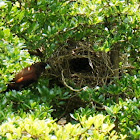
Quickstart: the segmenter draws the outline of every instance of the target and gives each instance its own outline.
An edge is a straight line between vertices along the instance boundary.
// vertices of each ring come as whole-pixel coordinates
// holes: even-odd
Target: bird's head
[[[38,62],[34,64],[34,68],[35,66],[38,70],[43,71],[44,71],[46,66],[47,66],[47,63],[43,62]]]

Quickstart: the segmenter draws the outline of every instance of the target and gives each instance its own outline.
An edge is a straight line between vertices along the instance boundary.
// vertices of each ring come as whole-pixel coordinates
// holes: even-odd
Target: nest
[[[74,89],[81,88],[87,86],[94,88],[94,87],[98,86],[102,86],[108,84],[111,80],[113,76],[112,65],[110,61],[110,57],[108,53],[102,52],[95,52],[90,44],[85,43],[81,42],[79,42],[72,45],[65,46],[58,48],[58,49],[48,61],[50,68],[49,74],[51,78],[52,78],[54,82],[58,81],[64,85],[70,88]]]

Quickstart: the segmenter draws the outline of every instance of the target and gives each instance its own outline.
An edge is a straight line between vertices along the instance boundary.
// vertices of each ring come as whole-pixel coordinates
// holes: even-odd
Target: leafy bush
[[[74,140],[83,139],[101,139],[99,140],[108,139],[114,140],[117,139],[122,139],[122,140],[126,138],[126,135],[117,135],[117,134],[114,130],[112,131],[114,124],[110,123],[109,117],[99,114],[93,117],[91,116],[87,118],[86,117],[86,116],[80,118],[80,123],[74,124],[69,123],[64,126],[61,126],[55,123],[53,120],[49,119],[43,120],[35,119],[30,116],[26,117],[28,118],[23,119],[18,116],[11,119],[9,117],[9,120],[1,125],[0,128],[1,138],[7,138],[8,140],[17,139],[47,139],[62,139],[60,140],[69,139],[76,139]]]
[[[9,1],[4,0],[0,2],[0,120],[1,124],[0,129],[0,138],[3,139],[55,139],[101,139],[99,140],[108,139],[134,139],[138,140],[140,137],[140,105],[140,90],[139,49],[140,43],[139,38],[140,16],[139,0],[133,0],[126,1],[114,0],[95,0],[79,0],[75,1],[71,0],[67,1],[49,0],[30,0],[26,1],[22,0],[16,1],[15,0]],[[78,40],[89,43],[95,51],[102,51],[109,52],[113,48],[118,49],[124,58],[119,64],[120,76],[120,78],[113,81],[112,84],[101,87],[97,86],[94,88],[86,88],[78,93],[66,88],[57,86],[58,85],[52,86],[49,79],[44,76],[41,77],[38,82],[20,91],[15,91],[3,92],[6,88],[6,84],[13,79],[14,75],[23,68],[33,63],[41,60],[46,61],[58,47],[67,46],[68,42],[80,41]],[[72,120],[63,126],[57,124],[56,121],[64,113],[71,114]],[[45,57],[39,58],[36,56],[31,56],[28,50],[34,50],[36,49],[41,49]],[[73,98],[78,96],[78,101],[74,102],[73,107],[68,104]],[[80,104],[81,99],[85,104],[77,110],[76,105]],[[66,112],[68,108],[73,109],[69,112]],[[128,66],[128,69],[122,69]]]

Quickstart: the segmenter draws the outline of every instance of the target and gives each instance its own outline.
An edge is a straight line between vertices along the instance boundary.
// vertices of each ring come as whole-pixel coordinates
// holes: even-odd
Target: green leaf
[[[6,38],[10,37],[10,29],[8,27],[7,29],[3,29],[4,37]]]
[[[6,7],[7,4],[3,1],[0,1],[0,8],[2,8]]]

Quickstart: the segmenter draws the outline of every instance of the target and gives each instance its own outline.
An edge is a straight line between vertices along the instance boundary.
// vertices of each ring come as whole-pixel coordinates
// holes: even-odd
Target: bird
[[[5,91],[5,92],[11,90],[17,90],[17,91],[22,89],[22,88],[26,87],[35,82],[38,80],[41,74],[41,73],[45,71],[45,68],[47,64],[44,62],[39,62],[35,63],[30,66],[23,69],[17,74],[16,74],[14,79],[11,81],[9,83],[6,90]]]

